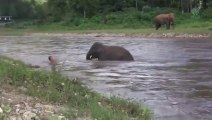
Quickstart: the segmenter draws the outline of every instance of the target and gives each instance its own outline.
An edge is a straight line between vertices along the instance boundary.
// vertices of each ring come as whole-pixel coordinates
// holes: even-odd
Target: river
[[[124,98],[138,101],[144,103],[153,111],[155,120],[212,120],[212,42],[211,38],[152,38],[126,37],[106,37],[84,36],[49,36],[44,36],[40,35],[38,36],[0,36],[0,54],[21,60],[27,63],[40,66],[44,69],[49,68],[47,56],[52,55],[56,56],[62,65],[59,68],[63,73],[71,78],[77,78],[94,90],[105,95],[117,95]],[[101,42],[108,45],[115,45],[122,46],[131,52],[135,60],[132,62],[112,62],[108,61],[104,62],[96,61],[85,61],[86,54],[94,42]]]

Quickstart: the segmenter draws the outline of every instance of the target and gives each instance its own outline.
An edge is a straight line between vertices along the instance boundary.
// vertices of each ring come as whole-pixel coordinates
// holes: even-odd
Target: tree
[[[16,0],[0,0],[0,9],[1,13],[0,14],[3,15],[7,16],[10,15],[14,17],[15,18],[28,18],[32,17],[34,13],[33,14],[33,9],[31,5],[30,6],[30,1]]]
[[[202,4],[203,9],[207,9],[208,8],[207,5],[208,0],[202,0],[203,4],[203,6]]]
[[[48,0],[47,4],[49,9],[49,16],[53,17],[54,22],[55,21],[59,21],[65,16],[67,5],[67,0]]]

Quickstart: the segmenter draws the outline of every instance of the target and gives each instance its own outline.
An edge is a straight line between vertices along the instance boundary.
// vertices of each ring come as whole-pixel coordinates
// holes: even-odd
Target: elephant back
[[[134,60],[133,56],[131,54],[128,50],[123,47],[119,46],[106,46],[109,48],[107,49],[111,51],[111,53],[115,54],[117,55],[115,55],[117,59],[122,60],[130,60],[128,61],[133,60]]]

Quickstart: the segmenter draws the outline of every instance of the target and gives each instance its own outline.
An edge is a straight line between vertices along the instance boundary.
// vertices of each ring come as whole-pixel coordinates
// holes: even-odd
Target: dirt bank
[[[62,113],[66,110],[64,107],[56,105],[48,104],[50,103],[45,102],[33,97],[30,97],[19,92],[15,90],[11,87],[7,87],[6,89],[5,86],[3,90],[1,87],[0,92],[0,119],[7,120],[5,119],[12,120],[32,120],[30,119],[39,120],[48,120],[53,117],[58,119],[59,120],[63,118],[65,119]],[[21,89],[27,89],[25,88],[18,88]]]
[[[134,37],[151,38],[212,38],[212,32],[210,33],[197,33],[199,34],[191,33],[171,33],[173,32],[167,33],[143,33],[145,34],[139,33],[94,33],[90,32],[88,33],[29,33],[26,35],[35,36],[84,36],[101,37]]]

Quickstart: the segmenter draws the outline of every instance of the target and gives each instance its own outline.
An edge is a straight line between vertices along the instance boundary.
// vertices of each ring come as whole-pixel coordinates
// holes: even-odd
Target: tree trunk
[[[180,0],[181,2],[180,1],[181,5],[181,12],[184,13],[184,9],[182,0]]]
[[[190,8],[189,6],[189,12],[191,12],[192,8],[192,0],[189,0],[189,4]]]
[[[85,19],[86,17],[86,10],[84,6],[84,10],[83,13]]]
[[[202,5],[203,9],[207,9],[207,1],[209,0],[202,0]]]

